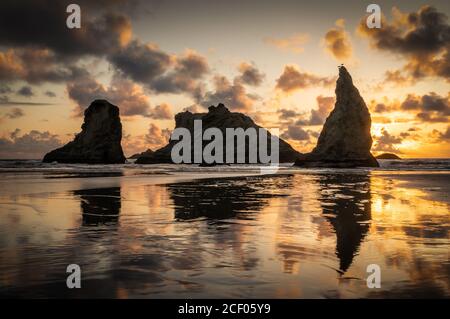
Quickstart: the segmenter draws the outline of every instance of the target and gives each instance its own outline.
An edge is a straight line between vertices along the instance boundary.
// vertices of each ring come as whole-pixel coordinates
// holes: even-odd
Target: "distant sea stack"
[[[401,158],[395,154],[391,153],[384,153],[382,154],[381,154],[377,156],[376,155],[376,159],[382,159],[397,160],[401,160]]]
[[[62,147],[54,150],[45,155],[43,162],[76,163],[103,164],[123,164],[126,160],[121,147],[122,129],[119,114],[119,108],[105,100],[94,100],[84,113],[84,122],[81,127],[82,131],[76,135],[75,139]]]
[[[216,106],[210,106],[207,113],[192,113],[187,111],[176,114],[175,119],[175,128],[186,128],[190,131],[192,136],[194,135],[194,120],[201,120],[203,131],[209,128],[218,127],[225,137],[226,128],[241,128],[245,130],[252,127],[257,130],[261,128],[249,117],[241,113],[235,112],[231,112],[221,103]],[[136,163],[141,164],[172,163],[171,154],[172,147],[179,141],[170,141],[167,145],[157,150],[153,153],[145,154],[137,159]],[[302,154],[295,150],[285,141],[279,138],[279,163],[292,163]],[[246,154],[248,151],[248,145],[246,145]],[[236,153],[236,145],[235,147],[235,155]]]
[[[339,66],[339,76],[335,90],[336,96],[336,100],[335,107],[327,118],[319,137],[316,147],[309,153],[301,155],[295,162],[295,166],[308,167],[340,167],[344,168],[359,167],[378,167],[379,165],[377,161],[370,152],[372,144],[372,138],[370,133],[371,125],[371,119],[369,111],[357,88],[353,84],[352,77],[344,66]]]

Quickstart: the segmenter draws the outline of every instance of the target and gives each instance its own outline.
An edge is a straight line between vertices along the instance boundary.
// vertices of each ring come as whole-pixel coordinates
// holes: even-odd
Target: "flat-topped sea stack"
[[[146,151],[139,153],[134,154],[127,159],[139,159],[137,158],[144,156],[144,157],[153,156],[151,155],[155,153],[150,149],[147,149]]]
[[[372,139],[370,131],[371,127],[371,119],[369,111],[357,88],[353,84],[352,77],[344,66],[339,66],[339,76],[335,90],[336,96],[336,100],[335,107],[327,118],[319,137],[316,147],[310,153],[302,154],[296,161],[294,165],[304,167],[340,167],[344,168],[361,167],[378,167],[379,164],[370,151],[372,144]]]
[[[46,154],[43,159],[43,162],[74,163],[105,164],[120,164],[125,163],[125,157],[121,146],[122,130],[119,114],[119,108],[105,100],[94,100],[84,113],[84,122],[81,127],[82,131],[75,136],[74,140],[61,147]]]
[[[255,123],[251,118],[241,113],[235,112],[231,112],[221,103],[216,106],[210,106],[207,113],[192,113],[187,111],[176,114],[175,119],[175,129],[180,128],[185,128],[189,130],[194,138],[194,120],[202,120],[202,132],[209,128],[217,128],[222,132],[225,142],[226,128],[241,128],[245,130],[249,128],[255,128],[257,132],[262,128]],[[136,163],[141,164],[172,163],[171,154],[172,148],[179,141],[170,140],[168,144],[152,153],[145,154],[137,159]],[[295,150],[283,139],[279,138],[279,163],[293,163],[301,154]],[[248,163],[248,142],[245,146],[246,157],[245,155],[245,162]],[[270,133],[267,131],[268,143],[270,147]],[[226,149],[224,146],[224,157],[226,157]],[[236,155],[236,143],[234,146],[234,151]],[[209,164],[204,163],[200,163],[205,166]],[[203,145],[208,144],[208,142],[204,142]],[[270,154],[269,149],[267,154]]]

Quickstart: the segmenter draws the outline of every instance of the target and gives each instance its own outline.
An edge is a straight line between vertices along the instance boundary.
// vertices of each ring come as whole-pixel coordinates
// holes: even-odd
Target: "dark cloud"
[[[317,104],[318,105],[317,109],[312,109],[310,116],[307,120],[299,119],[296,124],[299,125],[322,125],[325,121],[334,106],[335,101],[335,97],[325,97],[321,95],[316,98]]]
[[[280,120],[287,121],[291,121],[295,120],[298,116],[301,116],[301,114],[294,110],[286,109],[279,109],[277,112],[279,115]]]
[[[208,64],[206,58],[193,51],[189,51],[181,56],[173,59],[175,60],[173,69],[166,74],[157,77],[152,81],[148,83],[148,87],[153,91],[159,93],[188,93],[198,101],[201,97],[203,93],[204,87],[203,83],[200,81],[207,73],[208,75],[210,69]]]
[[[133,40],[131,43],[117,52],[110,56],[110,60],[121,72],[135,81],[142,83],[149,84],[158,76],[159,76],[166,72],[173,63],[173,60],[170,55],[159,49],[156,45],[148,44],[144,44],[137,40]]]
[[[417,81],[413,77],[406,75],[400,70],[395,70],[393,71],[389,70],[385,72],[384,83],[391,83],[398,86],[407,86],[415,83]]]
[[[258,100],[258,97],[247,93],[244,86],[236,79],[231,83],[226,77],[222,76],[214,76],[214,83],[215,91],[211,92],[207,92],[202,99],[201,104],[206,107],[220,103],[224,103],[230,110],[249,111],[252,107],[256,100]]]
[[[408,94],[403,101],[394,100],[390,101],[385,98],[383,102],[378,102],[375,100],[370,100],[369,107],[372,112],[379,113],[387,113],[399,111],[407,112],[415,114],[418,120],[425,122],[446,122],[450,120],[450,93],[446,96],[442,96],[434,92],[422,95],[422,96],[414,94]]]
[[[77,103],[76,115],[82,116],[85,108],[87,108],[94,99],[106,99],[120,108],[121,116],[132,116],[139,115],[156,119],[169,119],[173,117],[169,105],[165,104],[158,105],[154,108],[151,107],[147,96],[141,86],[128,79],[124,78],[119,74],[115,74],[112,79],[109,88],[97,81],[91,76],[86,76],[83,80],[70,83],[67,86],[67,91],[70,98]]]
[[[87,75],[77,64],[82,57],[104,57],[120,70],[135,80],[146,81],[166,71],[166,65],[170,59],[169,55],[149,44],[143,44],[136,40],[132,40],[132,31],[130,18],[116,8],[124,8],[136,1],[99,1],[105,5],[93,4],[94,0],[77,2],[82,8],[82,27],[78,29],[67,29],[65,20],[67,16],[65,9],[70,2],[66,1],[41,0],[31,1],[25,5],[20,1],[7,1],[0,2],[0,45],[11,47],[6,52],[0,52],[0,80],[7,81],[22,80],[32,83],[73,81]]]
[[[0,81],[10,81],[21,80],[34,84],[44,82],[60,82],[70,80],[74,80],[85,75],[87,71],[71,62],[59,61],[54,52],[44,49],[24,48],[26,49],[10,49],[5,52],[0,52]]]
[[[252,86],[259,86],[263,81],[265,77],[265,74],[260,71],[259,70],[254,63],[251,64],[244,62],[239,65],[238,70],[240,73],[239,77],[238,75],[238,80],[244,84]]]
[[[329,86],[334,84],[336,79],[335,77],[322,77],[311,74],[306,72],[302,72],[295,66],[285,66],[284,70],[282,74],[276,81],[276,88],[284,92],[289,93],[301,89],[317,86]]]
[[[324,38],[324,42],[326,51],[330,53],[335,59],[340,60],[346,60],[352,57],[352,47],[348,33],[344,30],[344,20],[341,19],[336,22],[336,27],[331,29],[325,34]]]
[[[5,137],[0,137],[0,158],[11,159],[11,158],[18,159],[40,159],[46,153],[51,150],[62,146],[62,143],[58,136],[47,131],[44,132],[33,130],[28,133],[22,134],[19,128],[17,129]]]
[[[95,80],[91,75],[86,75],[82,80],[68,83],[66,88],[69,98],[76,102],[79,108],[78,112],[79,116],[83,114],[83,110],[88,107],[91,102],[96,99],[101,99],[105,98],[107,91],[105,87],[100,83]]]
[[[388,111],[389,110],[388,106],[384,103],[377,103],[374,108],[374,111],[377,113],[383,113]]]
[[[23,86],[16,92],[17,94],[26,97],[30,97],[34,95],[34,93],[31,87],[29,86]]]
[[[204,85],[201,80],[210,70],[205,58],[191,50],[180,56],[170,54],[158,48],[155,44],[142,42],[134,37],[131,25],[131,17],[127,15],[136,8],[137,1],[118,0],[94,2],[85,0],[77,2],[82,8],[82,29],[67,29],[66,24],[66,7],[71,1],[53,0],[37,0],[25,5],[19,1],[7,1],[0,2],[0,46],[10,48],[5,51],[0,51],[0,81],[9,82],[21,80],[33,84],[48,82],[68,83],[73,98],[85,105],[90,95],[101,95],[105,93],[99,85],[91,82],[95,87],[88,88],[88,84],[78,83],[89,77],[86,66],[81,65],[85,57],[104,59],[110,63],[115,72],[119,72],[122,76],[138,83],[155,93],[189,93],[197,103],[204,94]],[[77,89],[89,94],[85,99],[77,94]]]
[[[172,110],[171,112],[172,107],[169,104],[163,103],[154,107],[151,112],[151,117],[155,119],[162,119],[160,120],[168,119],[172,119],[173,117]]]
[[[375,142],[373,147],[372,150],[375,151],[381,152],[385,152],[402,153],[397,149],[398,145],[402,143],[403,139],[407,136],[397,136],[391,135],[388,131],[383,128],[382,128],[381,132],[381,136],[377,137],[374,138]]]
[[[303,130],[300,126],[296,125],[288,125],[288,126],[287,130],[280,136],[284,139],[287,139],[301,141],[309,140],[309,135],[307,131]]]
[[[391,80],[401,80],[398,82],[412,81],[429,76],[433,76],[442,77],[450,82],[450,28],[447,15],[431,6],[423,6],[417,12],[403,13],[394,8],[394,21],[391,22],[383,21],[383,27],[378,29],[376,28],[371,29],[367,28],[365,18],[361,20],[358,30],[361,34],[368,37],[372,45],[381,50],[388,51],[406,58],[407,62],[404,66],[402,70],[392,71],[392,74],[387,74]]]
[[[66,8],[70,1],[58,0],[45,0],[21,1],[4,0],[0,2],[0,44],[15,47],[29,47],[52,50],[60,58],[77,57],[81,55],[103,55],[125,44],[131,38],[131,24],[127,16],[114,13],[109,9],[118,2],[113,0],[109,5],[105,0],[103,6],[92,6],[93,1],[76,1],[82,7],[82,27],[78,29],[70,29],[66,27]]]
[[[449,121],[450,111],[450,94],[446,97],[441,96],[433,92],[431,92],[422,96],[418,96],[413,94],[409,94],[403,102],[401,103],[400,108],[405,111],[418,111],[417,116],[419,119],[425,122],[445,122]]]

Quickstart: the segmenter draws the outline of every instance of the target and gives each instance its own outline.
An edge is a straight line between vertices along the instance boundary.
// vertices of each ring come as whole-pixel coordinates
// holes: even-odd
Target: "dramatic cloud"
[[[106,99],[119,107],[122,116],[132,116],[139,115],[156,119],[168,119],[172,118],[172,114],[170,110],[170,106],[166,104],[157,105],[154,109],[150,105],[149,100],[142,87],[129,80],[124,78],[117,74],[115,74],[112,79],[109,87],[106,87],[97,81],[91,76],[87,76],[81,81],[72,82],[67,85],[67,91],[70,98],[77,103],[77,114],[80,116],[93,100],[98,99]]]
[[[442,96],[434,92],[429,93],[424,95],[408,94],[404,100],[390,100],[385,97],[381,101],[371,100],[368,104],[371,112],[388,114],[394,112],[406,112],[414,114],[417,120],[424,122],[442,122],[444,123],[450,121],[450,93],[446,96]]]
[[[294,110],[288,109],[280,109],[276,112],[279,114],[279,119],[283,121],[292,121],[296,119],[297,117],[301,116],[301,114]]]
[[[155,44],[143,44],[137,40],[133,40],[131,43],[110,57],[110,61],[121,71],[135,81],[142,83],[151,83],[156,77],[161,75],[172,65],[173,61],[170,55],[162,51]]]
[[[281,135],[281,138],[285,139],[294,140],[300,141],[309,140],[309,135],[307,131],[303,130],[300,126],[296,125],[288,125],[288,127],[286,131]]]
[[[8,135],[9,136],[0,137],[0,158],[9,159],[41,159],[45,153],[51,150],[62,146],[62,143],[57,135],[52,134],[47,131],[43,132],[35,130],[30,131],[29,133],[21,134],[20,128],[15,130]]]
[[[83,110],[88,107],[91,102],[96,99],[104,99],[107,93],[106,88],[100,83],[95,80],[92,76],[89,75],[84,77],[81,81],[72,82],[67,84],[67,91],[69,98],[76,102],[79,108],[80,112],[77,112],[81,115]]]
[[[402,143],[403,139],[408,136],[408,132],[400,136],[395,136],[391,135],[388,131],[383,128],[382,128],[381,132],[381,136],[376,137],[374,138],[375,142],[373,147],[372,148],[373,151],[384,152],[402,153],[397,149],[398,145]]]
[[[413,94],[409,94],[406,99],[402,102],[400,106],[402,110],[407,111],[418,111],[417,116],[419,119],[425,122],[448,122],[450,115],[450,92],[447,97],[443,97],[433,92],[429,92],[431,93],[421,96],[417,96]]]
[[[333,85],[336,79],[335,77],[322,77],[312,74],[305,72],[301,72],[298,67],[291,65],[285,66],[282,74],[276,81],[276,88],[286,93],[290,93],[294,91],[311,87],[318,86],[328,86]]]
[[[207,92],[204,97],[201,104],[206,107],[220,103],[224,103],[230,110],[245,111],[250,111],[254,103],[258,99],[257,97],[247,93],[244,86],[236,79],[231,83],[226,77],[222,76],[214,76],[214,82],[215,92]]]
[[[306,34],[299,33],[287,38],[272,38],[268,37],[264,39],[264,42],[268,44],[276,47],[282,50],[288,51],[297,54],[301,53],[305,50],[303,46],[308,42],[309,38],[310,37]]]
[[[347,60],[351,58],[352,54],[352,47],[349,34],[345,31],[344,26],[344,19],[340,19],[336,21],[336,27],[329,30],[325,35],[324,39],[324,43],[326,51],[332,55],[336,59],[340,61],[343,60]]]
[[[85,57],[105,58],[113,67],[127,77],[158,93],[189,93],[197,99],[202,95],[201,86],[197,81],[209,70],[206,59],[191,51],[179,57],[173,56],[159,49],[155,44],[145,43],[133,38],[130,18],[121,13],[114,13],[111,7],[126,7],[126,1],[117,0],[99,5],[95,5],[88,1],[82,1],[83,16],[81,29],[70,29],[66,28],[65,13],[66,1],[38,0],[24,6],[16,1],[5,1],[0,4],[0,44],[11,49],[0,53],[0,80],[7,81],[23,80],[30,83],[75,81],[86,76],[79,64],[81,59]],[[18,15],[24,19],[17,19]]]
[[[34,95],[34,92],[33,92],[31,87],[29,86],[23,86],[16,92],[17,94],[26,97],[30,97]]]
[[[264,73],[263,73],[257,69],[257,68],[253,63],[251,64],[243,62],[239,65],[238,69],[240,73],[239,77],[238,75],[238,80],[244,84],[252,86],[259,86],[263,81],[265,77]]]
[[[188,93],[196,100],[200,99],[203,93],[203,85],[200,81],[207,73],[208,75],[210,69],[208,64],[206,58],[191,50],[179,57],[173,57],[174,65],[173,69],[166,74],[156,77],[152,81],[148,83],[148,87],[152,90],[158,93]]]
[[[24,49],[10,49],[5,52],[0,52],[0,81],[10,81],[21,80],[34,84],[44,82],[61,82],[69,80],[74,80],[86,74],[85,70],[77,66],[71,62],[59,61],[53,52],[46,49],[37,49],[28,48]]]
[[[172,119],[173,117],[172,110],[171,112],[172,107],[169,104],[163,103],[159,105],[158,105],[153,108],[151,113],[151,117],[155,119],[162,119],[160,120],[168,119]]]
[[[133,136],[129,134],[123,133],[122,143],[122,147],[126,156],[130,156],[134,154],[142,152],[148,149],[156,150],[164,146],[168,143],[171,133],[169,129],[161,129],[158,125],[151,123],[148,130],[146,134]]]
[[[450,28],[447,15],[430,6],[424,6],[416,12],[403,13],[394,7],[393,12],[394,20],[390,23],[387,21],[383,21],[383,27],[379,29],[375,28],[371,29],[367,28],[365,18],[361,20],[358,30],[361,35],[368,37],[370,42],[375,48],[393,53],[406,58],[407,62],[404,66],[402,70],[392,71],[396,79],[412,81],[429,76],[433,76],[442,77],[450,82]]]
[[[152,123],[149,128],[148,132],[145,136],[145,140],[149,148],[153,150],[157,149],[165,145],[168,141],[171,133],[169,129],[162,129],[156,125]]]
[[[391,71],[389,70],[385,72],[385,73],[384,83],[391,83],[397,86],[403,87],[406,86],[414,84],[416,81],[414,78],[404,75],[402,71],[401,70],[397,70]]]
[[[335,97],[325,97],[320,95],[316,98],[318,107],[316,109],[312,109],[309,119],[305,120],[299,119],[296,124],[299,125],[322,125],[325,121],[334,106],[335,101]]]
[[[188,94],[198,103],[204,95],[205,89],[203,78],[210,70],[207,59],[190,49],[179,56],[167,53],[152,43],[145,43],[134,37],[131,25],[131,18],[125,14],[136,9],[134,0],[101,1],[95,4],[91,1],[83,0],[77,3],[83,8],[82,29],[70,29],[66,27],[66,11],[67,1],[36,0],[26,5],[16,1],[5,0],[0,3],[0,47],[9,49],[0,52],[0,82],[24,81],[31,84],[40,84],[46,82],[67,83],[72,98],[84,106],[93,96],[116,95],[113,91],[119,91],[121,87],[132,85],[125,82],[115,90],[103,87],[92,79],[87,83],[80,83],[90,77],[85,64],[91,61],[108,61],[114,72],[120,73],[122,78],[133,81],[154,93],[165,93]],[[129,115],[143,113],[145,105],[136,94],[129,103],[130,107],[124,107]],[[87,93],[86,97],[81,97],[77,91]]]
[[[66,58],[84,55],[104,55],[126,44],[130,40],[132,33],[130,19],[122,14],[117,14],[108,9],[118,1],[108,3],[104,1],[102,6],[96,6],[95,11],[90,4],[95,1],[77,1],[83,9],[82,28],[78,29],[70,29],[66,27],[66,6],[71,2],[58,0],[48,0],[22,1],[2,0],[0,4],[0,44],[6,46],[35,48],[52,50],[60,58]]]

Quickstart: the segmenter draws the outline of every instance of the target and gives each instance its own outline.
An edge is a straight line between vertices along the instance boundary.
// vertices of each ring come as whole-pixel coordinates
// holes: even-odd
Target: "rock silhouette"
[[[301,155],[295,162],[295,166],[312,167],[378,167],[379,164],[370,152],[372,144],[372,138],[370,133],[371,123],[371,119],[369,111],[357,88],[353,84],[351,76],[344,66],[339,66],[339,76],[335,90],[336,96],[336,100],[335,107],[327,118],[319,137],[317,144],[311,153]]]
[[[153,156],[154,152],[150,149],[147,149],[146,151],[139,153],[134,154],[128,158],[131,159],[138,159],[138,158],[143,156],[148,157]]]
[[[84,122],[82,126],[82,131],[76,135],[75,139],[62,147],[47,153],[43,159],[43,162],[76,163],[103,164],[116,164],[125,163],[125,157],[121,148],[122,128],[119,115],[119,108],[105,100],[94,100],[84,113]]]
[[[245,130],[252,127],[257,130],[261,127],[256,124],[251,118],[241,113],[235,112],[230,112],[222,103],[216,106],[210,106],[207,113],[192,113],[187,111],[176,114],[175,119],[175,128],[186,128],[191,132],[191,136],[194,137],[194,120],[202,120],[202,125],[203,131],[209,128],[218,128],[223,134],[225,142],[226,128],[241,128]],[[140,157],[135,162],[141,164],[168,163],[172,163],[171,154],[172,147],[179,141],[171,141],[167,145],[155,151],[154,154],[147,154]],[[286,142],[280,138],[279,141],[279,162],[294,162],[301,154],[295,150]],[[246,143],[245,151],[246,157],[246,164],[248,160],[249,143]],[[226,156],[226,149],[224,146],[224,159]],[[235,142],[235,155],[237,146]],[[268,147],[270,147],[270,141],[268,141]],[[205,142],[203,146],[209,143]],[[255,147],[253,144],[251,147]]]
[[[395,154],[391,153],[385,153],[381,154],[377,156],[376,155],[376,159],[392,159],[401,160],[401,158]]]

